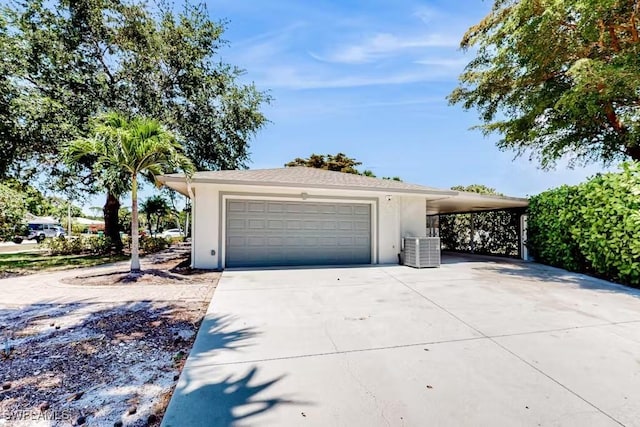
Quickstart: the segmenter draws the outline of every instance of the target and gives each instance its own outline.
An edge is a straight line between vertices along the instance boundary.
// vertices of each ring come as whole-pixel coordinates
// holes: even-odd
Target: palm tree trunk
[[[152,218],[151,214],[147,212],[146,215],[148,226],[149,234],[152,238],[153,237],[152,222]]]
[[[131,216],[132,220],[131,229],[131,273],[135,273],[140,271],[139,250],[138,221],[138,211],[137,188],[137,179],[136,175],[133,175],[132,180],[132,191],[131,195],[132,199],[132,209]]]
[[[105,233],[107,237],[109,237],[117,252],[122,251],[123,244],[120,235],[118,220],[120,205],[119,198],[108,191],[106,202],[103,209],[103,216],[105,224]]]

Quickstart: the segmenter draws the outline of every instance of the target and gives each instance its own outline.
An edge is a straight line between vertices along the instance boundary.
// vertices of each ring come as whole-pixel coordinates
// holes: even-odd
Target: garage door
[[[235,267],[311,265],[366,264],[371,263],[371,208],[369,204],[264,201],[259,200],[228,200],[226,218],[226,267]]]

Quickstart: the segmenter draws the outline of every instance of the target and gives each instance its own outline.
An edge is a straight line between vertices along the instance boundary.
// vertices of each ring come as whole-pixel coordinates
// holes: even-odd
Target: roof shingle
[[[301,166],[272,169],[239,170],[205,171],[195,173],[192,178],[192,182],[204,182],[238,184],[301,186],[335,188],[342,188],[380,191],[417,192],[453,194],[457,193],[450,190],[443,190],[431,187],[391,180],[387,180],[352,174]],[[166,178],[178,178],[184,181],[184,175],[175,174],[166,176]]]

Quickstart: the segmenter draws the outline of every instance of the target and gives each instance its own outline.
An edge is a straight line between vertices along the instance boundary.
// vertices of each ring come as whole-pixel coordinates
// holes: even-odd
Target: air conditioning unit
[[[440,237],[405,237],[403,240],[404,265],[405,265],[417,268],[434,267],[439,267],[441,263]]]

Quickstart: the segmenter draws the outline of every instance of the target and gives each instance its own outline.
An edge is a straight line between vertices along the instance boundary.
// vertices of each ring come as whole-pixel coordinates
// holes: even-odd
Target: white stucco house
[[[196,268],[213,269],[232,267],[281,266],[292,265],[387,264],[397,263],[403,236],[426,236],[426,215],[527,207],[527,199],[483,195],[432,188],[426,186],[304,167],[275,169],[196,172],[188,181],[180,174],[166,175],[159,178],[160,182],[190,197],[193,205],[192,240],[192,266]]]

